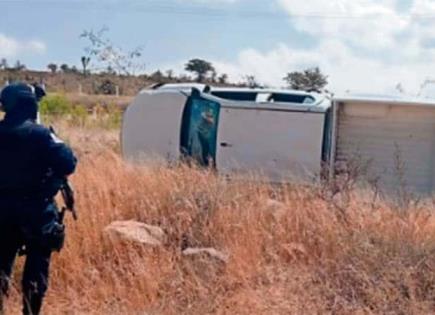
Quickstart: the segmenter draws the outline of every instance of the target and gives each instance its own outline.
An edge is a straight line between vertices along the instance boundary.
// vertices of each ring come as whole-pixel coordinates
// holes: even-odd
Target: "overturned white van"
[[[143,90],[125,112],[122,133],[122,148],[124,156],[129,159],[143,159],[149,157],[162,157],[172,162],[186,156],[192,158],[202,165],[215,167],[221,173],[258,173],[275,181],[315,178],[326,170],[331,178],[342,173],[354,162],[367,164],[366,176],[386,193],[406,189],[413,192],[429,194],[435,190],[435,102],[426,100],[389,97],[350,96],[329,98],[315,93],[279,90],[209,88],[199,85],[194,87],[187,85],[171,85],[153,90]]]
[[[219,172],[258,173],[275,181],[294,179],[310,179],[320,175],[322,160],[326,160],[330,133],[326,127],[329,120],[328,115],[331,103],[329,99],[322,95],[295,91],[240,89],[212,89],[204,93],[195,88],[176,86],[142,91],[127,109],[124,115],[122,134],[122,150],[125,157],[134,160],[160,156],[171,161],[178,160],[184,156],[191,157],[202,165],[215,167]]]

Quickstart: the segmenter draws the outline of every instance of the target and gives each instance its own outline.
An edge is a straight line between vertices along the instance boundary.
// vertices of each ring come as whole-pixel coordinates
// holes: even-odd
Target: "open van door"
[[[220,104],[213,100],[203,97],[197,89],[193,89],[184,109],[182,123],[180,142],[181,151],[183,156],[192,159],[202,166],[215,166],[216,154],[217,132],[219,120]]]

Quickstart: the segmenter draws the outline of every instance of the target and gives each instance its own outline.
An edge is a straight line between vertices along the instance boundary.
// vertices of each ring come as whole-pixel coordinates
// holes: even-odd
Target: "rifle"
[[[74,220],[76,221],[78,220],[78,216],[75,207],[75,202],[74,191],[72,187],[67,178],[63,178],[60,189],[61,194],[65,205],[62,207],[60,215],[61,221],[62,222],[65,215],[66,211],[70,211]]]
[[[71,212],[74,220],[77,221],[78,217],[77,212],[75,208],[75,203],[74,190],[67,177],[61,179],[60,190],[64,203],[64,205],[61,210],[60,215],[60,223],[62,223],[64,219],[65,214],[67,211]],[[44,85],[33,84],[34,89],[36,97],[38,102],[44,97],[46,96],[45,87]],[[49,125],[49,130],[55,135],[57,135],[53,127]],[[36,121],[37,123],[41,123],[39,114],[38,110]]]
[[[73,188],[69,181],[67,177],[64,177],[61,181],[59,190],[61,193],[64,204],[60,212],[60,222],[62,223],[64,219],[65,214],[68,210],[72,215],[74,220],[77,221],[78,217],[77,212],[75,208],[75,197]],[[50,125],[49,129],[55,136],[56,134],[55,129],[51,126]]]

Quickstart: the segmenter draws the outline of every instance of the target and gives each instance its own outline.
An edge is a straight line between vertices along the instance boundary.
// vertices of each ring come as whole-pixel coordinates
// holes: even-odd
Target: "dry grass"
[[[73,128],[60,133],[66,134],[80,156],[80,165],[73,179],[77,192],[80,220],[77,224],[69,220],[66,248],[54,257],[50,290],[45,306],[46,314],[426,314],[435,313],[435,217],[431,205],[399,212],[394,207],[353,194],[349,202],[337,200],[332,204],[319,189],[293,186],[273,187],[256,182],[228,182],[212,173],[183,167],[171,168],[155,166],[142,167],[127,165],[118,155],[117,132]],[[162,227],[168,235],[167,243],[161,249],[109,242],[101,232],[111,221],[133,219]],[[231,254],[227,265],[204,258],[185,258],[181,254],[182,243],[194,246],[209,246]],[[19,308],[19,294],[15,289],[7,306],[15,311]]]

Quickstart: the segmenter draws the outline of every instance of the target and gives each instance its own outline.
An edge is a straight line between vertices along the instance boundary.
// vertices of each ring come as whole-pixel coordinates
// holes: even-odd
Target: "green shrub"
[[[65,96],[58,94],[52,94],[44,97],[40,103],[39,109],[41,115],[60,116],[70,114],[72,111],[72,106],[69,100]]]
[[[40,104],[40,109],[41,119],[44,124],[49,125],[57,122],[62,121],[72,126],[87,127],[94,127],[106,129],[119,129],[122,123],[122,108],[114,104],[104,104],[96,103],[88,106],[78,103],[71,102],[64,95],[58,94],[51,94],[43,99]]]
[[[74,125],[84,126],[86,124],[89,115],[87,110],[85,106],[81,104],[77,104],[72,107],[70,113],[71,123]]]
[[[115,111],[113,111],[109,113],[109,115],[106,127],[108,129],[117,129],[121,128],[123,115],[121,114],[123,113],[119,110]]]

